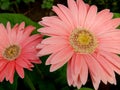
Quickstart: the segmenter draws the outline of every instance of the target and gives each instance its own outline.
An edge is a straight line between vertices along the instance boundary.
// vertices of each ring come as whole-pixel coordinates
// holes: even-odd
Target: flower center
[[[20,52],[20,47],[17,45],[11,45],[5,49],[3,53],[3,57],[8,60],[10,60],[10,61],[15,59],[19,56]]]
[[[86,54],[88,54],[94,52],[97,46],[97,41],[95,37],[94,38],[93,34],[88,31],[83,29],[84,30],[79,29],[75,29],[75,31],[74,29],[70,36],[70,42],[71,46],[75,49],[73,50],[79,53]]]

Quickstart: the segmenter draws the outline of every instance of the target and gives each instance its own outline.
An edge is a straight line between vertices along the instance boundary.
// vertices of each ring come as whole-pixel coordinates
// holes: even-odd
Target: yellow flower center
[[[95,37],[94,35],[93,37],[93,34],[86,30],[82,29],[83,30],[79,29],[75,29],[75,31],[74,29],[70,36],[70,43],[72,47],[73,47],[75,52],[81,53],[84,54],[88,54],[94,52],[97,46],[97,41]]]
[[[82,45],[87,45],[91,42],[92,38],[89,34],[90,33],[82,32],[80,34],[79,32],[77,39],[78,43],[80,43]]]
[[[20,47],[17,45],[11,45],[5,49],[3,53],[3,57],[6,59],[11,61],[14,60],[19,56],[20,52]]]

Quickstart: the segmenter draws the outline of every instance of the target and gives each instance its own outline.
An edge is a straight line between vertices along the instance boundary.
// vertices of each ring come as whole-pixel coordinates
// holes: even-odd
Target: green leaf
[[[114,18],[120,18],[120,13],[114,13]]]
[[[28,86],[30,89],[31,90],[35,90],[34,84],[33,83],[31,79],[27,74],[26,72],[25,76],[24,81]]]
[[[1,5],[1,9],[4,10],[8,10],[10,6],[10,2],[8,0],[7,2],[3,2]]]
[[[36,27],[36,30],[33,31],[33,34],[39,33],[37,31],[37,29],[41,27],[39,24],[33,21],[27,17],[22,14],[11,14],[7,13],[4,13],[0,14],[0,23],[3,23],[5,26],[8,21],[9,21],[13,27],[16,23],[18,23],[25,22],[26,24],[26,26],[30,25],[34,25],[32,26]]]
[[[27,3],[26,4],[31,2],[35,2],[35,0],[22,0],[25,2],[23,3]]]
[[[82,87],[84,88],[78,89],[81,90],[92,90],[94,89],[88,88]]]

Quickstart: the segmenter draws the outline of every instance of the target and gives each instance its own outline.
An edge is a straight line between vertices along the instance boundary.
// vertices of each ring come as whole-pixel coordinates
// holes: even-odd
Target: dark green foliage
[[[120,5],[119,7],[120,3],[120,0],[83,0],[86,2],[92,5],[97,5],[98,9],[101,10],[107,8],[111,10],[113,12],[120,12]]]
[[[43,0],[43,2],[41,6],[43,8],[50,9],[53,5],[54,0]]]
[[[31,2],[35,2],[35,0],[0,0],[0,9],[3,10],[14,11],[14,8],[19,8],[20,4],[20,3],[29,4]]]

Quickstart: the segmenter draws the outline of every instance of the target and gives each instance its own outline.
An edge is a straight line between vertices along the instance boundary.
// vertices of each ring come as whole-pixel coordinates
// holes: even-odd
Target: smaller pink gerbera
[[[35,66],[31,63],[35,63],[40,64],[41,62],[37,56],[36,57],[37,50],[35,48],[38,43],[40,43],[41,39],[41,35],[36,35],[38,34],[30,36],[31,32],[35,29],[33,26],[29,26],[25,27],[25,23],[24,22],[19,25],[17,23],[12,29],[10,24],[8,21],[6,28],[5,28],[3,24],[0,24],[0,42],[1,40],[0,45],[0,81],[1,83],[4,79],[5,78],[11,82],[9,83],[13,83],[13,80],[15,71],[17,71],[18,75],[22,78],[24,78],[24,72],[23,68],[25,68],[29,70],[33,70],[31,68]]]

